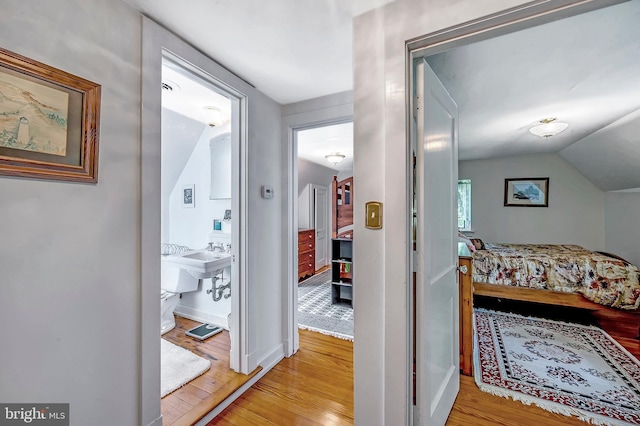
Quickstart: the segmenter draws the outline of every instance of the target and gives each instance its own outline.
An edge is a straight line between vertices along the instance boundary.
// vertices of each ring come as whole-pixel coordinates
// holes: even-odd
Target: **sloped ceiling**
[[[610,125],[582,139],[576,143],[560,151],[560,155],[604,191],[640,188],[640,111],[636,111]]]
[[[161,140],[162,151],[161,155],[162,161],[162,182],[161,184],[163,195],[168,198],[202,134],[208,125],[188,117],[166,108],[162,108],[162,142]]]
[[[429,63],[459,106],[459,160],[491,158],[533,153],[558,152],[603,190],[617,190],[640,187],[640,174],[637,167],[640,150],[640,50],[640,1],[636,0],[454,49],[428,58]],[[547,116],[570,124],[566,131],[547,140],[530,134],[528,129]]]

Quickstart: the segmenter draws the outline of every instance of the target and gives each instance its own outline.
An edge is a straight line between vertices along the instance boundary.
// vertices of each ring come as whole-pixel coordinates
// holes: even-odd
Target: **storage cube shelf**
[[[352,307],[353,295],[353,285],[352,280],[353,276],[352,253],[352,240],[343,238],[332,239],[332,304],[345,304]]]

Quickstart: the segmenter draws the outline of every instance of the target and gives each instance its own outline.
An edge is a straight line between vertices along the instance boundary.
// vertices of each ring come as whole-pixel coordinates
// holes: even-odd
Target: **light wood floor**
[[[282,361],[208,425],[338,425],[353,424],[353,343],[309,331],[300,330],[300,349],[296,355]],[[485,393],[478,389],[472,377],[462,376],[460,391],[447,422],[447,426],[489,426],[502,425],[507,426],[530,425],[559,426],[588,424],[577,419],[549,412],[535,406],[528,406],[519,402]],[[640,344],[637,340],[621,343],[638,357],[637,351]]]
[[[161,337],[196,354],[211,361],[211,368],[204,374],[161,399],[161,410],[163,418],[163,426],[176,425],[191,425],[198,421],[258,372],[260,368],[249,375],[238,374],[229,368],[230,346],[230,339],[229,334],[226,330],[204,341],[198,340],[185,335],[186,331],[200,324],[195,321],[176,316],[176,327]]]
[[[353,343],[348,341],[305,330],[300,330],[300,348],[295,356],[283,360],[271,370],[229,407],[207,425],[349,425],[353,424]]]

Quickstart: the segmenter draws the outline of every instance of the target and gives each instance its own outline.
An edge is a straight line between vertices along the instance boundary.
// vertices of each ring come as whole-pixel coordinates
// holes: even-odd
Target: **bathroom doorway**
[[[240,155],[242,98],[225,84],[166,52],[162,61],[161,156],[161,252],[162,324],[175,322],[162,331],[161,377],[163,425],[197,421],[223,401],[234,389],[250,379],[251,375],[241,374],[239,323],[240,313],[240,235],[241,228],[240,201]],[[171,343],[171,353],[189,353],[199,357],[205,371],[195,371],[184,386],[168,391],[165,368],[170,357],[166,342]],[[192,271],[187,264],[179,263],[187,257],[191,259],[224,259],[225,263],[211,271],[203,273]],[[193,329],[212,331],[212,336],[197,336],[198,332],[187,333]],[[185,288],[183,282],[193,283]],[[195,394],[198,403],[193,403]]]

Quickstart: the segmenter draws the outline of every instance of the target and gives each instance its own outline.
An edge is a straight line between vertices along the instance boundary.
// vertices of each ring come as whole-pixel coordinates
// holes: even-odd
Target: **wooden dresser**
[[[315,271],[315,229],[298,230],[298,280],[314,275]]]

